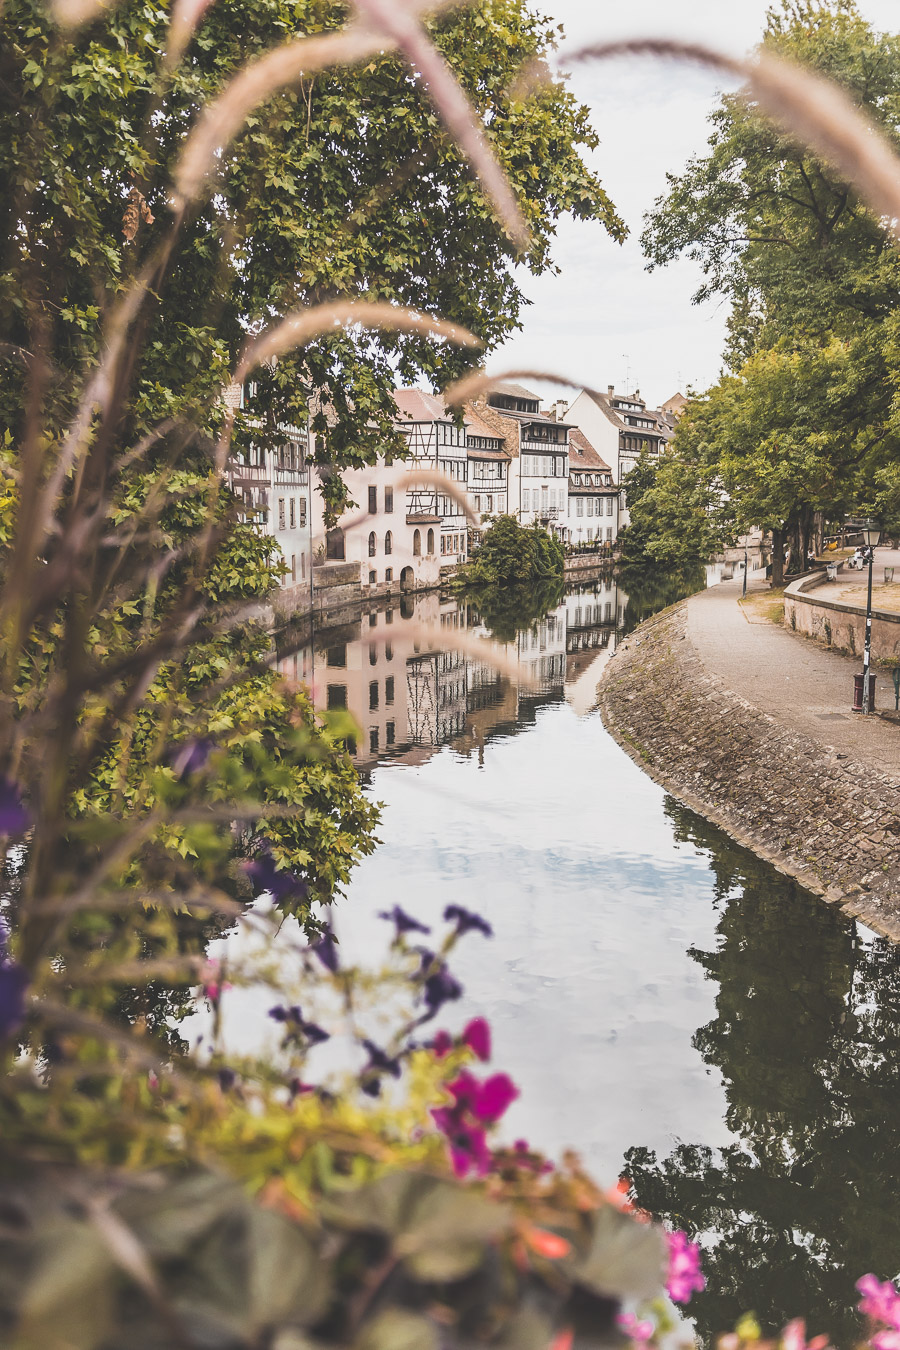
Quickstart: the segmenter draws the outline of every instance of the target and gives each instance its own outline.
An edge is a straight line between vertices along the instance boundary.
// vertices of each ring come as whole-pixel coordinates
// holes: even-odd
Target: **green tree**
[[[727,535],[727,522],[721,487],[716,470],[700,459],[677,450],[666,453],[658,460],[644,451],[624,481],[629,511],[629,524],[620,536],[624,564],[660,564],[679,572],[708,560],[720,549]]]
[[[514,516],[506,515],[497,518],[486,531],[474,557],[461,578],[464,585],[493,587],[499,589],[529,585],[536,582],[561,580],[564,572],[564,550],[560,540],[535,522],[530,527],[522,526]]]
[[[706,278],[695,299],[722,294],[732,303],[726,356],[732,370],[710,392],[710,407],[697,402],[679,427],[674,448],[698,466],[698,486],[703,474],[719,468],[739,529],[755,523],[773,529],[776,573],[786,544],[802,558],[822,514],[839,517],[848,506],[889,490],[880,471],[896,459],[899,445],[894,407],[898,370],[894,338],[900,264],[879,220],[863,207],[835,172],[759,116],[753,104],[740,94],[724,96],[714,115],[708,154],[691,161],[682,175],[669,175],[669,191],[649,216],[643,240],[652,268],[685,254],[699,263]],[[847,90],[894,142],[900,111],[900,37],[875,33],[850,0],[826,4],[785,1],[770,12],[762,47],[827,74]]]

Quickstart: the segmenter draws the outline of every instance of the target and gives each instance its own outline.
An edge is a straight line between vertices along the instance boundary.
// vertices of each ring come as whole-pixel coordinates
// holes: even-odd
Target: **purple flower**
[[[493,936],[493,929],[481,916],[458,905],[449,905],[444,912],[444,920],[448,922],[456,922],[456,935],[461,936],[470,931],[478,931],[487,937]]]
[[[379,912],[378,917],[394,923],[395,927],[395,940],[399,939],[401,935],[411,932],[418,932],[424,934],[429,934],[431,929],[410,916],[399,905],[395,905],[391,911]]]
[[[218,1079],[220,1087],[223,1092],[228,1092],[234,1085],[236,1081],[236,1073],[231,1067],[224,1066],[218,1069]]]
[[[700,1268],[700,1250],[698,1244],[690,1242],[685,1233],[679,1230],[666,1233],[669,1259],[666,1286],[671,1298],[676,1302],[684,1304],[688,1303],[693,1292],[700,1292],[705,1288],[706,1282]]]
[[[0,964],[0,1040],[5,1039],[18,1030],[24,1020],[25,1012],[25,995],[29,982],[26,971],[14,961],[6,960]]]
[[[337,946],[337,942],[330,926],[326,926],[322,934],[314,943],[310,944],[309,950],[315,954],[321,962],[331,973],[335,973],[338,969],[339,964]]]
[[[256,858],[243,863],[245,872],[258,891],[270,893],[277,905],[290,901],[301,901],[306,899],[309,890],[306,883],[289,871],[277,868],[272,852],[266,851]]]
[[[32,823],[30,812],[24,806],[19,786],[8,778],[4,777],[0,779],[0,835],[16,835],[24,833]]]
[[[456,1176],[464,1178],[472,1169],[481,1177],[489,1171],[492,1159],[483,1128],[466,1120],[457,1108],[435,1108],[431,1113],[437,1127],[447,1137],[453,1169]]]
[[[463,991],[461,984],[452,976],[445,963],[440,962],[426,979],[424,985],[424,999],[428,1010],[425,1020],[431,1020],[445,1003],[459,998]]]
[[[368,1062],[364,1067],[360,1075],[362,1090],[372,1097],[380,1095],[380,1079],[383,1074],[387,1073],[395,1078],[399,1078],[401,1074],[401,1065],[398,1058],[389,1056],[385,1051],[368,1039],[364,1039],[362,1044],[369,1056]]]
[[[491,1035],[489,1023],[483,1017],[476,1017],[468,1022],[462,1033],[462,1043],[468,1046],[482,1062],[491,1058]]]
[[[270,1009],[268,1016],[281,1023],[290,1024],[311,1044],[319,1044],[329,1039],[331,1035],[317,1024],[304,1020],[300,1006],[296,1005],[289,1007],[279,1005]]]
[[[179,779],[183,779],[206,768],[211,754],[216,747],[214,742],[207,738],[197,738],[188,740],[173,748],[170,761],[173,771]]]
[[[857,1291],[863,1295],[858,1306],[860,1312],[896,1330],[900,1330],[900,1295],[890,1281],[881,1282],[871,1273],[859,1279],[856,1284]]]

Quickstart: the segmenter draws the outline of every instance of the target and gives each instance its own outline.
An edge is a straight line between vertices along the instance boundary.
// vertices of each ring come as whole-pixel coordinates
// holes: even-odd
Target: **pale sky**
[[[489,367],[551,369],[598,387],[639,388],[653,406],[688,384],[701,391],[718,378],[727,310],[721,300],[693,307],[690,299],[699,282],[699,269],[686,260],[648,274],[639,244],[643,214],[666,189],[665,172],[679,172],[692,155],[703,152],[709,132],[706,119],[725,83],[713,73],[669,62],[632,58],[575,68],[570,87],[591,109],[601,145],[590,160],[632,233],[622,247],[611,242],[599,224],[565,221],[560,226],[554,255],[562,273],[535,279],[524,273],[522,287],[533,303],[525,310],[523,330],[493,356]],[[567,33],[559,56],[583,43],[651,35],[701,41],[738,56],[748,52],[762,33],[769,0],[632,0],[626,4],[588,0],[537,0],[535,7],[562,23]],[[900,0],[859,0],[859,9],[876,28],[900,30]],[[539,389],[549,396],[551,385]]]

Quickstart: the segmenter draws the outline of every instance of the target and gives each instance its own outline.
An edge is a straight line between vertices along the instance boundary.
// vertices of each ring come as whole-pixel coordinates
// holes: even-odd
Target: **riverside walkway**
[[[749,587],[750,605],[740,605],[740,581],[719,584],[644,621],[622,644],[604,669],[597,694],[605,726],[640,767],[675,796],[801,884],[893,940],[900,943],[900,726],[873,714],[867,718],[851,713],[853,677],[860,669],[859,659],[836,654],[767,620],[764,586]],[[886,706],[893,683],[885,676],[880,682],[881,706]]]
[[[741,580],[723,583],[691,597],[687,603],[687,633],[705,669],[733,693],[793,731],[802,732],[827,749],[852,757],[900,783],[900,726],[873,715],[865,718],[851,711],[854,675],[861,671],[861,659],[831,651],[762,617],[756,607],[740,605]],[[893,709],[894,699],[891,675],[876,670],[876,707]],[[749,584],[748,598],[768,594],[766,583]]]

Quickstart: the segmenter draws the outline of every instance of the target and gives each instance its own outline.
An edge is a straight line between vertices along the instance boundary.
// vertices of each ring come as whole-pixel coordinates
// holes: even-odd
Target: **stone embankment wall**
[[[687,605],[683,602],[646,621],[627,639],[605,669],[599,689],[601,711],[607,728],[638,764],[672,794],[778,868],[891,939],[900,942],[900,793],[896,782],[782,724],[725,688],[703,665],[687,633]]]
[[[815,638],[838,650],[859,655],[863,650],[865,638],[865,608],[828,600],[815,594],[816,588],[826,580],[825,573],[815,573],[787,586],[784,593],[784,624],[793,630]],[[872,608],[872,654],[875,659],[900,659],[900,613]]]

